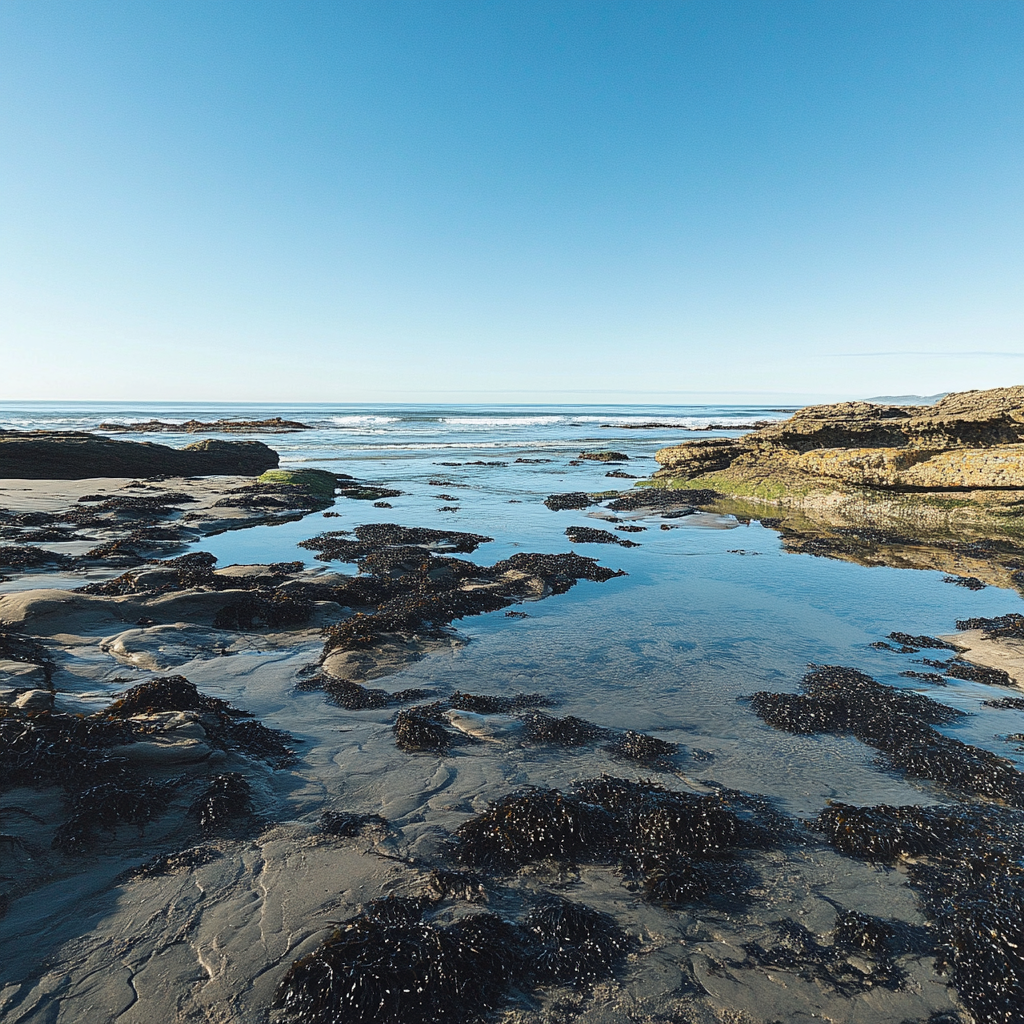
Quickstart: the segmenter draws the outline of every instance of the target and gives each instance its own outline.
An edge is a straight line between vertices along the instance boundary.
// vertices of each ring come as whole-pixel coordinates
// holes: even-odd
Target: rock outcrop
[[[253,476],[278,466],[278,453],[259,441],[203,440],[178,449],[158,444],[116,440],[84,432],[0,431],[0,479],[84,479],[98,477],[123,477],[236,475]]]
[[[930,407],[889,406],[850,402],[804,408],[789,419],[733,440],[717,438],[688,442],[658,451],[656,457],[663,467],[657,476],[690,479],[727,469],[749,470],[808,478],[825,477],[851,485],[905,492],[1000,490],[1024,489],[1024,385],[1006,388],[950,394]]]
[[[809,407],[784,420],[736,439],[712,438],[686,442],[657,452],[662,467],[655,481],[682,501],[692,494],[715,493],[712,509],[779,528],[785,549],[868,564],[944,571],[953,582],[960,578],[1024,591],[1024,386],[949,394],[931,406],[904,406],[851,402]]]
[[[193,419],[179,423],[154,420],[128,424],[113,422],[105,422],[100,424],[98,429],[110,432],[126,432],[149,433],[157,432],[172,433],[232,433],[239,434],[270,433],[286,433],[314,429],[311,425],[276,417],[262,420],[237,420],[221,419],[214,421],[200,421]]]

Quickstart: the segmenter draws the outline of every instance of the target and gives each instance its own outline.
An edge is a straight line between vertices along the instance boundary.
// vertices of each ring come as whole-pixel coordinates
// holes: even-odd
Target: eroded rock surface
[[[0,435],[0,478],[17,479],[84,479],[96,477],[143,477],[159,475],[188,476],[223,475],[254,475],[278,466],[278,454],[260,441],[228,441],[208,439],[178,449],[156,444],[115,440],[84,432],[2,431]]]
[[[717,438],[688,442],[658,451],[656,458],[664,468],[659,474],[687,479],[732,467],[754,466],[829,478],[857,485],[906,491],[933,490],[1024,489],[1024,386],[950,394],[931,406],[890,406],[861,402],[846,402],[804,408],[786,420],[735,439]]]

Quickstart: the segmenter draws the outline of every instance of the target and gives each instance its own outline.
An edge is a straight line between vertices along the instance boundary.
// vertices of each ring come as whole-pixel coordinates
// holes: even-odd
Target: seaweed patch
[[[820,814],[815,824],[838,850],[851,856],[890,863],[905,857],[928,859],[907,864],[912,884],[920,891],[925,911],[932,921],[938,937],[938,967],[948,973],[950,981],[974,1019],[985,1024],[1017,1024],[1024,1002],[1024,961],[1020,952],[1024,939],[1024,818],[1019,811],[992,806],[892,806],[856,807],[833,803]]]
[[[450,923],[422,919],[432,907],[431,899],[394,898],[372,902],[362,914],[342,924],[321,946],[292,965],[279,986],[273,1004],[286,1021],[302,1024],[333,1024],[341,1019],[359,1024],[421,1024],[479,1019],[480,1013],[499,1006],[513,986],[523,988],[553,980],[583,988],[612,973],[630,948],[630,941],[607,916],[585,906],[556,898],[534,907],[519,924],[485,912],[461,917]]]
[[[238,773],[230,772],[216,775],[212,777],[203,793],[198,796],[189,807],[189,815],[197,819],[201,828],[206,832],[219,830],[241,820],[251,819],[253,812],[251,788],[245,778]]]
[[[929,779],[964,791],[1024,807],[1024,777],[1008,759],[939,733],[932,725],[949,724],[964,714],[919,694],[884,685],[852,668],[828,666],[816,668],[803,678],[801,695],[761,691],[748,698],[756,714],[774,727],[797,733],[849,733],[884,753],[889,765],[911,776]]]

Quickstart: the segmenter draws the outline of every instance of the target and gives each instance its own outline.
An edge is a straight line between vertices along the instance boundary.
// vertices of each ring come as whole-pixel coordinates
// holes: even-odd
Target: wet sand
[[[524,742],[519,713],[483,714],[481,722],[449,712],[450,750],[410,753],[398,748],[392,729],[397,706],[346,710],[308,682],[321,670],[322,626],[352,616],[351,606],[314,600],[303,627],[217,627],[222,608],[252,592],[231,582],[273,577],[273,587],[328,586],[341,574],[293,567],[220,568],[217,586],[178,587],[165,593],[81,594],[68,587],[107,581],[126,569],[89,565],[77,570],[6,571],[0,629],[37,638],[52,661],[53,711],[84,715],[100,711],[131,686],[174,673],[293,737],[297,760],[286,767],[205,741],[190,718],[170,723],[133,756],[151,778],[175,785],[166,811],[144,825],[98,831],[86,852],[69,854],[50,845],[68,810],[60,788],[8,788],[0,806],[7,913],[0,921],[0,1016],[11,1022],[269,1021],[275,993],[290,967],[375,898],[428,894],[433,868],[457,868],[450,840],[459,827],[511,792],[529,785],[569,791],[580,779],[611,775],[636,781],[651,779],[674,793],[716,792],[687,730],[670,724],[657,737],[684,747],[676,761],[660,766],[623,761],[607,749],[623,722],[608,699],[571,697],[543,713],[590,720],[608,735],[579,745]],[[898,987],[877,983],[879,961],[861,951],[835,951],[848,983],[842,989],[806,964],[789,969],[759,962],[751,948],[783,949],[779,921],[797,921],[831,950],[837,912],[847,908],[921,929],[927,922],[902,864],[889,867],[849,859],[808,831],[798,842],[781,834],[770,848],[739,849],[731,869],[745,880],[738,893],[664,906],[645,897],[639,878],[615,862],[541,860],[482,875],[483,904],[452,897],[432,904],[431,921],[448,922],[485,909],[512,921],[552,892],[609,915],[632,941],[621,963],[589,985],[549,983],[510,991],[491,1019],[518,1024],[574,1020],[594,1024],[626,1020],[658,1022],[919,1021],[956,1010],[956,996],[929,953],[904,948],[896,958],[905,978]],[[470,673],[474,651],[451,629],[444,637],[412,636],[334,655],[332,676],[357,684],[369,681],[386,693],[423,685],[450,702]],[[187,530],[197,537],[290,515],[215,506],[233,480],[161,481],[160,488],[189,493]],[[229,772],[241,774],[251,786],[253,814],[209,832],[188,812],[202,779]],[[0,505],[19,511],[60,511],[88,493],[124,494],[128,481],[11,482],[0,493]],[[970,660],[1007,669],[1021,685],[1019,643],[956,634]],[[3,665],[8,706],[32,691],[49,691],[40,665],[15,661]],[[765,749],[745,753],[752,791],[781,751],[806,741],[765,730]],[[868,752],[863,755],[863,790],[905,804],[922,796],[899,779],[875,779]],[[125,875],[156,856],[202,847],[209,859],[155,874]],[[347,836],[324,831],[324,811],[382,817]],[[479,691],[510,698],[528,688],[510,674]],[[824,736],[816,740],[825,763],[856,740]],[[63,550],[74,555],[127,529],[112,526]],[[518,601],[560,600],[541,584]]]

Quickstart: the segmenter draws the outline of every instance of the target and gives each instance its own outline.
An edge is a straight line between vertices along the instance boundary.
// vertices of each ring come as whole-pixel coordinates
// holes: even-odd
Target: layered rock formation
[[[862,402],[848,402],[804,408],[789,419],[735,439],[711,439],[687,442],[659,451],[655,457],[664,466],[657,476],[690,479],[727,469],[775,473],[787,477],[828,478],[848,484],[903,492],[999,490],[1024,489],[1024,385],[1006,388],[950,394],[931,406],[885,406]]]
[[[658,451],[658,483],[684,496],[694,491],[718,493],[711,507],[744,518],[757,518],[780,529],[786,549],[864,563],[936,570],[998,586],[1024,589],[1024,386],[950,394],[930,406],[903,406],[850,402],[808,407],[785,420],[735,439],[712,438],[687,442]]]
[[[122,477],[234,475],[253,476],[278,466],[278,453],[260,441],[203,440],[178,449],[158,444],[115,440],[84,432],[0,431],[0,479],[85,479],[99,477]]]

